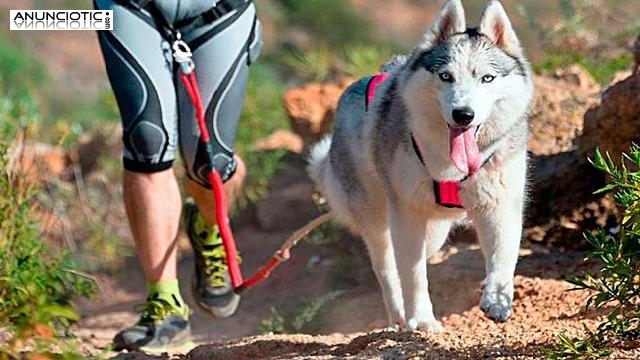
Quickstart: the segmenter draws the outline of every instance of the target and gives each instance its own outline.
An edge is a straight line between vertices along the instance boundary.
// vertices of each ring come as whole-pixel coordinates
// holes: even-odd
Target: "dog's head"
[[[467,29],[463,7],[460,0],[449,0],[444,5],[402,71],[402,80],[405,84],[402,95],[412,115],[415,127],[433,126],[433,124],[420,124],[420,119],[438,117],[442,126],[446,124],[450,132],[451,156],[454,165],[464,172],[474,172],[478,166],[476,138],[484,126],[494,133],[502,134],[526,113],[532,94],[532,84],[529,66],[514,30],[501,4],[497,1],[490,1],[483,14],[479,27]]]

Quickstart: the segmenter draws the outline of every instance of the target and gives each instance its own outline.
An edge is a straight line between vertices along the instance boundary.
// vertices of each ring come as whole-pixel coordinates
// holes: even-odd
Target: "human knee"
[[[168,139],[164,131],[158,125],[148,121],[140,121],[131,129],[124,131],[123,138],[125,147],[123,163],[126,170],[139,173],[155,173],[164,171],[172,167],[173,157],[167,150],[168,144]]]
[[[170,180],[171,182],[176,181],[175,176],[172,168],[171,168],[160,171],[154,172],[138,172],[125,169],[123,176],[123,186],[126,188],[135,187],[139,185],[147,186],[156,184],[161,186],[168,183]]]

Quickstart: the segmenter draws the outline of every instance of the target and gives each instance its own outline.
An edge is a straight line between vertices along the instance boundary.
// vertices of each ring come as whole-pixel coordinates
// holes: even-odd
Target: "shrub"
[[[551,53],[547,55],[545,60],[538,64],[534,65],[534,70],[537,72],[547,73],[561,67],[566,67],[572,64],[579,64],[585,68],[593,76],[596,81],[602,85],[608,84],[613,78],[617,72],[631,69],[633,62],[632,54],[625,54],[615,57],[611,57],[604,55],[599,55],[595,56],[577,52],[570,52],[566,53]]]
[[[0,328],[7,330],[14,336],[9,345],[0,349],[0,358],[14,351],[21,340],[37,337],[48,338],[55,336],[56,330],[64,328],[80,318],[71,305],[74,296],[89,296],[95,292],[95,282],[74,271],[75,265],[68,254],[55,255],[55,251],[45,244],[39,237],[39,229],[30,201],[35,189],[29,188],[17,173],[8,170],[10,142],[17,136],[16,123],[26,123],[26,119],[33,117],[19,102],[4,98],[0,103],[0,123],[4,124],[0,131]]]
[[[632,145],[628,154],[624,152],[618,166],[607,153],[605,157],[597,150],[591,162],[598,169],[606,173],[610,179],[607,185],[597,192],[611,192],[614,200],[621,211],[622,217],[619,230],[609,234],[604,228],[592,234],[585,234],[585,238],[594,248],[588,252],[585,260],[597,259],[600,265],[599,276],[587,273],[580,277],[575,277],[567,281],[575,286],[573,290],[592,290],[592,295],[588,298],[585,308],[593,307],[606,313],[606,320],[593,331],[586,329],[587,334],[585,339],[570,339],[564,334],[559,335],[559,344],[553,352],[554,358],[589,358],[609,354],[609,348],[631,341],[640,346],[640,147]]]

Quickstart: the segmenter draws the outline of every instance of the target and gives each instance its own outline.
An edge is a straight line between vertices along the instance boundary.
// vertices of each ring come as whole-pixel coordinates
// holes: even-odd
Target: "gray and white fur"
[[[384,67],[392,75],[379,86],[371,108],[365,110],[366,80],[357,81],[342,94],[336,114],[333,135],[312,149],[309,171],[319,189],[327,199],[335,218],[364,239],[381,289],[391,325],[440,333],[444,329],[434,316],[428,291],[427,258],[442,247],[453,225],[469,221],[474,225],[486,262],[486,272],[480,306],[491,320],[503,321],[510,317],[513,297],[513,279],[521,236],[527,165],[527,114],[533,91],[530,67],[505,11],[498,1],[489,1],[477,29],[467,29],[461,0],[448,0],[418,46],[408,57],[394,59]],[[482,165],[473,174],[466,174],[452,163],[451,129],[474,128],[476,143]],[[435,203],[433,180],[462,180],[459,194],[465,209],[446,208]],[[412,133],[424,159],[424,165],[418,157],[411,141]],[[460,125],[460,109],[464,109],[466,122]]]

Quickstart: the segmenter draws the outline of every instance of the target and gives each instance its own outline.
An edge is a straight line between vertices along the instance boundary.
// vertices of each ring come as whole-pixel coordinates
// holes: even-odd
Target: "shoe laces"
[[[191,224],[195,238],[195,248],[196,252],[201,259],[203,268],[202,271],[208,280],[211,286],[216,287],[228,287],[229,285],[225,276],[227,272],[228,268],[226,253],[218,226],[209,226],[198,213],[195,213],[191,219]],[[238,262],[242,261],[239,253],[238,255]]]
[[[148,297],[146,303],[138,305],[136,310],[139,311],[138,309],[142,307],[140,323],[147,323],[152,322],[161,321],[165,319],[170,315],[175,314],[179,314],[180,312],[177,308],[168,301],[162,298],[161,299],[157,293]]]
[[[225,250],[221,243],[211,245],[201,245],[199,252],[202,257],[204,267],[203,271],[211,283],[212,287],[223,287],[228,286],[225,276],[228,269]]]

